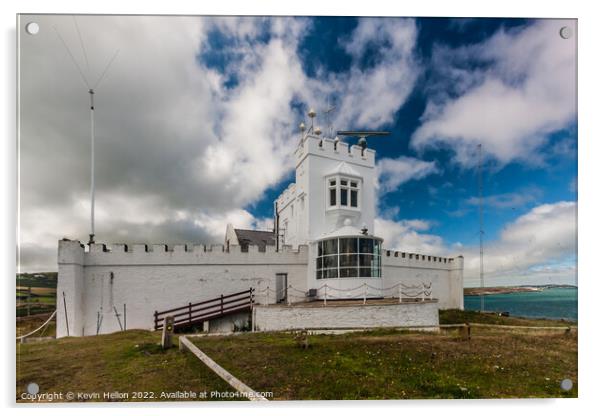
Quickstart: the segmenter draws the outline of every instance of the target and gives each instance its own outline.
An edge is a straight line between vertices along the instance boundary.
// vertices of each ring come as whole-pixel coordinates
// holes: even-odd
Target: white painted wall
[[[273,246],[266,246],[266,252],[259,252],[255,246],[249,246],[249,252],[242,253],[238,246],[230,246],[230,251],[224,251],[222,244],[209,247],[176,245],[166,251],[166,245],[134,245],[126,252],[123,244],[112,245],[108,250],[103,244],[94,244],[88,253],[79,241],[59,241],[59,273],[57,293],[57,337],[67,336],[67,322],[70,336],[96,335],[99,314],[103,317],[99,333],[117,332],[120,328],[114,309],[122,316],[124,303],[127,309],[127,328],[154,329],[153,315],[155,310],[165,310],[248,289],[252,287],[256,289],[256,303],[275,303],[276,273],[288,273],[288,285],[293,285],[295,295],[308,290],[307,270],[310,259],[307,245],[295,250],[286,245],[281,252],[275,252]],[[408,285],[432,282],[432,297],[438,300],[438,308],[463,308],[462,257],[441,260],[437,257],[408,259],[410,255],[383,250],[383,279],[336,279],[338,286],[356,287],[365,280],[373,286],[391,287],[401,282]],[[335,279],[316,281],[321,285]],[[266,289],[268,285],[272,289],[266,299]],[[282,315],[281,320],[289,319]],[[65,292],[65,304],[62,296]],[[304,300],[297,297],[295,301]]]
[[[127,253],[123,244],[113,245],[108,252],[101,243],[92,245],[90,252],[84,253],[84,248],[76,241],[59,241],[59,263],[57,337],[67,336],[65,315],[62,308],[62,292],[65,291],[71,336],[96,335],[98,315],[102,315],[102,324],[99,333],[108,333],[120,330],[113,306],[121,315],[125,303],[127,311],[127,328],[154,329],[153,315],[155,310],[165,310],[248,289],[253,286],[258,292],[268,286],[275,289],[275,274],[287,272],[289,283],[299,288],[306,288],[307,246],[301,246],[297,252],[286,246],[282,252],[274,252],[273,247],[267,246],[265,252],[258,252],[256,246],[249,246],[249,252],[240,252],[239,246],[230,246],[230,252],[223,251],[223,245],[212,246],[210,251],[205,251],[205,246],[193,246],[190,251],[185,251],[185,246],[174,246],[172,251],[165,251],[165,245],[156,245],[146,251],[145,245],[133,245]],[[265,301],[265,295],[257,295],[256,300],[260,303]],[[269,302],[275,302],[273,292]]]
[[[464,308],[463,281],[463,256],[448,258],[432,256],[425,256],[413,253],[406,253],[383,250],[382,259],[383,287],[387,288],[402,283],[406,285],[419,285],[432,283],[432,297],[438,299],[440,309]]]
[[[279,330],[331,328],[355,328],[421,326],[439,324],[437,301],[418,303],[407,303],[383,305],[332,306],[307,307],[290,307],[277,305],[259,306],[253,309],[255,328],[262,331]]]

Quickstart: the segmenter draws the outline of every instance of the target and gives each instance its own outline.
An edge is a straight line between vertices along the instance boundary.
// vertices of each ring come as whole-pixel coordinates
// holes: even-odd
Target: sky
[[[88,86],[103,78],[95,90],[96,162],[96,233],[98,242],[187,243],[222,243],[227,222],[239,228],[270,229],[274,199],[293,179],[293,152],[299,137],[297,127],[311,106],[318,112],[317,122],[324,130],[367,129],[389,130],[391,136],[369,139],[369,146],[377,151],[378,201],[375,230],[389,249],[436,255],[465,257],[465,286],[479,285],[478,144],[482,145],[484,266],[486,285],[576,283],[577,145],[576,66],[576,24],[575,20],[305,17],[59,16],[25,16],[21,19],[19,55],[19,271],[56,271],[57,240],[65,237],[87,241],[89,232],[89,119]],[[41,26],[38,35],[25,34],[23,26],[34,19]],[[565,40],[559,33],[563,26],[572,28],[572,36]],[[103,70],[117,49],[119,54],[104,77]],[[329,121],[323,112],[330,105],[336,106]]]

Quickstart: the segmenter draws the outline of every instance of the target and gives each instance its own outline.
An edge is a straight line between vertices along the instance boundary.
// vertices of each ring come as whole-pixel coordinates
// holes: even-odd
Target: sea
[[[505,312],[509,312],[510,316],[558,319],[564,319],[573,321],[577,321],[578,310],[577,303],[577,295],[578,289],[575,287],[554,287],[550,288],[546,288],[540,291],[485,295],[484,298],[485,311]],[[464,305],[466,310],[480,310],[480,296],[468,295],[464,297]]]

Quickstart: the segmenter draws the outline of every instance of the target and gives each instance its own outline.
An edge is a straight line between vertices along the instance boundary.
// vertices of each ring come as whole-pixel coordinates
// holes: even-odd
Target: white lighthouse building
[[[310,131],[300,142],[295,152],[296,168],[295,183],[291,184],[275,202],[275,227],[278,237],[277,244],[308,245],[310,261],[308,265],[307,284],[309,288],[318,288],[324,282],[341,292],[340,296],[354,296],[342,290],[367,283],[382,290],[382,239],[374,235],[375,199],[375,151],[356,145],[350,146],[339,139],[322,138]]]
[[[224,245],[106,244],[89,244],[87,248],[77,240],[59,240],[59,278],[57,294],[57,336],[90,335],[135,328],[160,330],[164,317],[175,316],[176,327],[226,331],[242,329],[267,330],[315,328],[397,327],[438,324],[438,309],[463,307],[463,258],[387,250],[385,241],[375,234],[376,185],[375,152],[367,147],[365,137],[356,145],[350,145],[337,138],[323,138],[318,129],[310,128],[301,138],[295,150],[295,179],[274,202],[274,230],[264,231],[238,229],[228,224]]]

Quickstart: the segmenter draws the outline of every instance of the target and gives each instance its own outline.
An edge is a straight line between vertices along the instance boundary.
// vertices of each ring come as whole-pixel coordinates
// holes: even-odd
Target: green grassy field
[[[326,400],[387,399],[577,397],[577,338],[575,333],[538,334],[509,332],[504,330],[479,329],[474,332],[470,341],[463,340],[456,330],[439,333],[417,333],[386,330],[340,335],[311,335],[309,349],[300,349],[290,334],[251,333],[237,336],[193,338],[195,344],[222,366],[257,391],[272,391],[276,400]],[[570,392],[562,391],[559,384],[566,377],[576,383]]]
[[[235,376],[255,390],[272,392],[275,400],[466,398],[577,397],[577,332],[517,330],[474,328],[469,341],[460,336],[457,330],[447,330],[435,333],[382,330],[334,335],[310,335],[310,349],[299,349],[291,333],[248,333],[232,336],[190,338],[206,353]],[[154,400],[162,400],[160,392],[191,391],[210,391],[231,392],[231,388],[191,354],[179,352],[176,348],[163,352],[158,348],[159,333],[130,329],[124,332],[94,337],[66,338],[29,344],[17,344],[17,401],[29,382],[39,383],[42,392],[134,392],[145,391],[152,392]],[[459,311],[441,311],[441,322],[479,322],[517,325],[516,318],[499,317]],[[520,324],[527,326],[557,326],[557,321],[521,319]],[[568,393],[560,389],[560,380],[570,378],[576,384]]]
[[[134,400],[131,393],[139,392],[150,392],[146,400],[161,400],[161,392],[192,391],[196,392],[227,391],[233,390],[191,354],[180,353],[176,347],[163,352],[159,346],[160,334],[141,330],[129,330],[124,332],[93,337],[68,338],[29,344],[17,344],[16,388],[17,392],[17,401],[28,402],[20,398],[29,383],[34,382],[40,386],[40,392],[69,392],[98,393],[119,391],[130,393],[130,400]],[[104,401],[100,398],[92,401]],[[91,399],[77,400],[73,401],[86,401]]]
[[[470,311],[464,310],[452,309],[450,310],[441,310],[439,313],[440,324],[480,323],[486,324],[505,325],[528,326],[560,326],[575,325],[575,322],[571,322],[562,320],[542,319],[532,319],[508,316],[508,317],[501,316],[497,313],[489,312],[482,313],[477,311]]]
[[[43,313],[45,314],[40,314],[26,318],[21,319],[16,322],[16,335],[19,336],[27,334],[32,331],[38,328],[50,317],[50,313]],[[41,329],[32,336],[35,337],[56,337],[56,318],[53,318],[45,327]]]
[[[20,317],[39,314],[43,314],[54,310],[56,306],[56,296],[57,274],[52,272],[38,273],[34,274],[28,273],[24,273],[16,275],[16,316]]]

